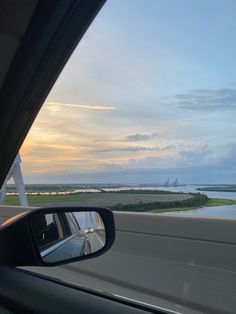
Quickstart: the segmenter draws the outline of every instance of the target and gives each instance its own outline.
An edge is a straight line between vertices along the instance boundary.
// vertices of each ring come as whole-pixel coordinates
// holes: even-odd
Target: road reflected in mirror
[[[45,213],[36,213],[30,217],[30,225],[37,248],[43,261],[49,263],[54,263],[95,253],[104,247],[106,242],[106,236],[104,224],[99,214],[95,211],[80,211],[66,212],[62,210],[57,212]]]

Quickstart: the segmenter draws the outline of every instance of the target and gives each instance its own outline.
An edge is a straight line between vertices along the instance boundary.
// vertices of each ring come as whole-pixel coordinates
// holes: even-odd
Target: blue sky
[[[109,0],[105,5],[92,24],[70,59],[48,97],[21,150],[25,182],[45,183],[49,182],[84,183],[103,182],[110,183],[159,183],[177,177],[184,183],[236,183],[236,164],[235,160],[236,144],[235,136],[236,96],[235,62],[236,48],[235,34],[236,18],[236,2],[232,0],[136,0]]]

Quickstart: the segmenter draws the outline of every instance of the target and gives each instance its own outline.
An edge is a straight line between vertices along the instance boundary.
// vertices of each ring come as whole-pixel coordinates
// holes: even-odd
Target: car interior
[[[0,5],[0,122],[1,127],[0,138],[0,184],[2,184],[20,147],[50,90],[73,51],[99,11],[104,4],[105,0],[52,0],[48,1],[42,0],[1,0]],[[33,274],[15,266],[34,265],[39,265],[37,258],[33,256],[32,245],[29,233],[23,236],[23,229],[12,227],[11,232],[6,225],[1,232],[1,252],[2,258],[6,253],[7,259],[1,258],[0,275],[0,313],[87,313],[141,313],[167,313],[169,312],[144,304],[136,304],[128,300],[115,298],[114,296],[78,286],[38,274]],[[107,234],[109,238],[107,249],[111,246],[114,240],[111,230]],[[54,234],[53,242],[59,237],[55,235],[52,224],[46,233]],[[40,231],[37,224],[33,227],[39,237]],[[18,238],[17,243],[11,241],[16,234]],[[41,225],[45,226],[45,220],[41,220]],[[96,259],[98,252],[91,256]],[[24,221],[24,216],[17,221]],[[40,238],[44,243],[46,238]],[[10,226],[15,226],[13,222]]]

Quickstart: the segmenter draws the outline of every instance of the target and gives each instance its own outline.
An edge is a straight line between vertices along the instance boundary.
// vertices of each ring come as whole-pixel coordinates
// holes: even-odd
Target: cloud
[[[215,157],[212,150],[206,145],[196,149],[180,151],[178,154],[179,163],[177,164],[180,166],[186,166],[207,165],[213,165],[216,161],[215,162]]]
[[[102,169],[110,170],[129,169],[134,169],[163,168],[168,169],[178,167],[183,168],[196,166],[211,165],[216,164],[216,162],[213,158],[213,152],[207,145],[194,149],[181,151],[173,154],[173,153],[163,156],[162,155],[158,156],[152,156],[150,155],[143,158],[134,158],[122,161],[111,163],[105,163],[102,165]],[[173,145],[165,146],[170,149]],[[164,149],[162,148],[158,148],[159,151]],[[157,149],[154,146],[153,150]]]
[[[123,141],[127,142],[131,142],[144,141],[152,140],[158,137],[158,133],[144,134],[137,133],[135,134],[126,136],[125,140]]]
[[[163,151],[167,151],[171,150],[176,149],[176,146],[174,145],[166,145],[168,146],[164,146],[160,149]]]
[[[125,171],[134,170],[136,169],[137,171],[142,169],[159,168],[171,166],[173,167],[175,165],[171,164],[171,157],[165,158],[149,156],[146,157],[141,159],[130,159],[127,161],[116,163],[104,163],[101,168],[101,171],[118,171],[122,170]]]
[[[160,147],[155,145],[154,147],[148,146],[136,146],[118,147],[106,148],[98,150],[96,150],[97,153],[101,153],[120,152],[132,152],[157,151],[169,151],[174,149],[177,147],[174,145],[168,145]]]
[[[42,173],[37,173],[37,177],[34,175],[26,175],[25,180],[28,183],[60,183],[67,184],[65,183],[86,184],[102,184],[149,184],[164,183],[169,176],[170,182],[174,182],[175,178],[178,178],[179,182],[185,184],[189,183],[210,184],[231,184],[229,183],[235,184],[236,170],[228,169],[222,170],[218,168],[209,166],[199,166],[182,168],[178,167],[174,168],[145,168],[123,169],[118,165],[111,165],[110,170],[107,164],[105,171],[93,172],[82,172],[76,171],[58,172]]]
[[[149,151],[160,150],[160,148],[151,147],[143,146],[130,146],[126,147],[122,147],[106,148],[99,150],[95,151],[98,153],[121,152],[134,152],[145,151]]]
[[[56,106],[61,107],[59,106],[65,107],[69,107],[81,109],[94,110],[116,110],[116,108],[112,106],[103,106],[99,105],[83,104],[72,104],[68,103],[52,102],[48,102],[47,104],[52,106]]]
[[[44,182],[93,183],[153,183],[164,182],[168,176],[173,182],[176,177],[183,183],[219,183],[223,182],[227,183],[234,182],[236,173],[236,161],[235,157],[236,151],[236,142],[218,147],[225,152],[220,158],[214,160],[213,150],[207,145],[193,149],[185,150],[166,156],[148,156],[141,158],[131,158],[127,160],[120,160],[102,163],[103,158],[94,166],[94,160],[89,161],[88,159],[81,156],[69,154],[70,160],[57,154],[62,150],[60,146],[47,147],[53,160],[53,164],[47,164],[47,154],[45,151],[45,156],[41,156],[37,163],[29,164],[32,159],[32,153],[29,160],[22,160],[23,172],[29,167],[30,172],[26,173],[26,182]],[[40,152],[40,147],[33,153],[34,161],[37,157]],[[56,149],[57,153],[55,155],[51,155],[50,149]]]
[[[231,143],[224,145],[224,147],[222,149],[223,154],[219,160],[218,164],[217,166],[222,169],[227,169],[231,170],[236,169],[236,143]]]
[[[173,99],[173,103],[178,107],[182,109],[199,110],[207,111],[222,110],[236,110],[236,88],[222,88],[220,89],[199,89],[193,90],[187,93],[175,95]]]

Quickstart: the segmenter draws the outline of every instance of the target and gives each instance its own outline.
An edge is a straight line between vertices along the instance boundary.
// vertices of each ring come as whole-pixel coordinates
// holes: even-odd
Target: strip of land
[[[198,208],[215,206],[230,205],[236,204],[236,200],[233,200],[218,198],[209,199],[206,195],[198,193],[169,193],[166,191],[140,191],[134,190],[129,192],[129,191],[89,193],[81,193],[66,195],[28,195],[29,206],[38,206],[42,207],[63,205],[66,206],[70,205],[73,206],[89,206],[108,207],[116,211],[150,212],[159,213],[177,211],[182,211],[193,210]],[[8,195],[4,205],[19,205],[18,195]]]
[[[236,186],[211,186],[207,187],[197,188],[198,191],[205,191],[220,192],[236,192]]]
[[[217,198],[210,198],[205,205],[201,206],[184,207],[180,207],[164,209],[155,209],[151,211],[155,213],[172,212],[185,211],[194,210],[205,207],[223,206],[230,205],[236,205],[236,200],[227,199]]]
[[[28,195],[27,198],[30,206],[36,206],[34,205],[43,206],[52,206],[60,204],[90,206],[96,206],[111,207],[117,204],[124,205],[130,204],[149,203],[153,203],[157,202],[164,203],[169,202],[182,201],[190,199],[193,197],[191,194],[175,193],[160,193],[158,190],[155,194],[153,191],[140,191],[131,191],[129,194],[126,190],[125,192],[110,192],[88,193],[81,193],[66,195]],[[19,205],[18,195],[8,195],[5,202],[6,205]]]

